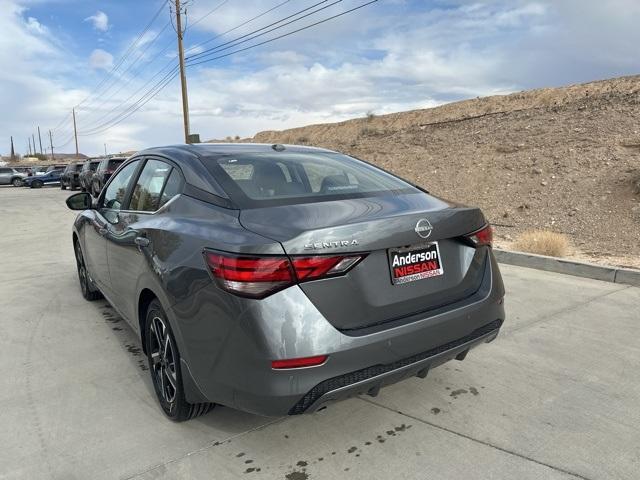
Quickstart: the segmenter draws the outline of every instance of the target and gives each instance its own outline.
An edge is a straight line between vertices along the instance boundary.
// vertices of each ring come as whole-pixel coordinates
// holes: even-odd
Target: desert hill
[[[356,119],[337,123],[313,125],[281,131],[265,131],[243,141],[307,144],[335,149],[365,159],[423,186],[435,195],[481,206],[496,228],[499,245],[506,246],[522,232],[531,229],[546,229],[566,234],[574,247],[573,255],[592,261],[640,267],[640,75],[559,88],[547,88],[457,102],[433,108]]]

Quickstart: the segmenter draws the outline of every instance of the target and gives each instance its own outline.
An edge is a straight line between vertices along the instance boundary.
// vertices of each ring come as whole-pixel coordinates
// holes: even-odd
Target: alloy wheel
[[[76,242],[75,247],[75,253],[77,265],[79,280],[83,294],[86,298],[88,291],[88,286],[86,266],[84,260],[81,249],[79,243]]]
[[[177,372],[176,357],[174,353],[174,347],[172,338],[164,320],[158,316],[154,316],[150,325],[150,339],[149,343],[151,364],[154,382],[163,401],[172,409],[175,403],[177,390]]]

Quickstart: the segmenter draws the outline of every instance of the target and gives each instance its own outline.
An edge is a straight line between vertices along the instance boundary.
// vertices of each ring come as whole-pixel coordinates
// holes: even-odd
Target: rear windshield
[[[323,152],[276,152],[272,153],[245,153],[214,156],[203,159],[206,167],[221,184],[233,201],[243,208],[313,202],[367,197],[391,194],[418,193],[417,189],[409,184],[385,172],[367,164],[342,154]]]
[[[83,165],[81,164],[75,164],[74,166],[74,170],[78,172],[81,171]]]

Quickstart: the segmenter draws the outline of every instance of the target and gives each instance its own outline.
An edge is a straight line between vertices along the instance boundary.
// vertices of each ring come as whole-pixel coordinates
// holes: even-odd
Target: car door
[[[140,160],[135,160],[123,168],[113,179],[98,200],[97,208],[94,212],[94,216],[91,227],[85,229],[85,247],[89,270],[92,277],[103,293],[111,300],[117,303],[110,280],[107,251],[107,238],[111,230],[111,226],[119,223],[120,213],[125,201],[131,181],[140,164]]]
[[[107,238],[107,252],[111,282],[115,294],[122,302],[124,313],[128,318],[136,318],[137,310],[136,294],[138,287],[138,280],[147,263],[153,264],[153,248],[150,224],[162,213],[157,211],[176,195],[181,181],[181,175],[169,162],[155,158],[147,158],[132,189],[126,210],[121,211],[118,223],[109,225],[110,232]]]

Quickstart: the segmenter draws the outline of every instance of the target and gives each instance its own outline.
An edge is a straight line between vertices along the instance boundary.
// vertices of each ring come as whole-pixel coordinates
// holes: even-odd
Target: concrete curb
[[[612,267],[572,261],[559,258],[514,251],[494,249],[494,254],[498,262],[506,264],[531,268],[582,277],[622,284],[626,284],[640,287],[640,270],[635,270]]]

